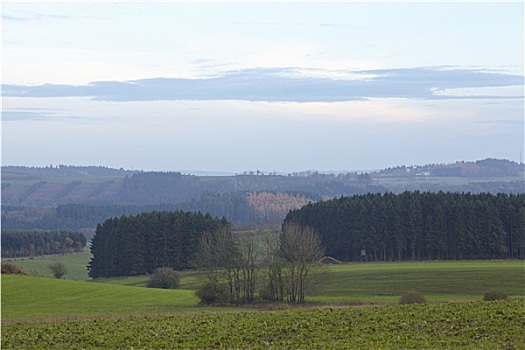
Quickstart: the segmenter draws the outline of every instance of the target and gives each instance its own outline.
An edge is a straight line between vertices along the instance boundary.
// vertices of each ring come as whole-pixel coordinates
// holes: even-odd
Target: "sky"
[[[238,173],[249,170],[288,172],[308,170],[329,171],[373,170],[401,165],[419,165],[495,158],[519,161],[524,145],[524,2],[408,2],[268,3],[113,2],[38,2],[2,1],[2,164],[31,166],[64,165],[99,165],[117,168],[168,171],[212,171]]]

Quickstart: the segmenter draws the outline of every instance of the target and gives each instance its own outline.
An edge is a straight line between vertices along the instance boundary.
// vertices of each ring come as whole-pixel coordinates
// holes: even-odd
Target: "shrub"
[[[42,275],[35,269],[32,270],[26,273],[29,276],[38,277],[42,277]]]
[[[48,268],[50,269],[52,273],[54,278],[58,278],[59,279],[63,277],[67,272],[67,270],[64,263],[56,262],[54,263],[49,265]]]
[[[502,300],[507,298],[507,295],[504,293],[500,291],[491,291],[484,294],[483,300],[486,301]]]
[[[214,283],[210,282],[207,282],[200,287],[196,292],[197,297],[200,299],[200,305],[220,305],[228,303],[228,293],[226,287],[219,284]]]
[[[1,274],[25,274],[22,268],[11,261],[2,261],[1,264]]]
[[[147,283],[147,287],[150,288],[175,289],[179,287],[179,275],[176,271],[169,267],[163,267],[161,268],[157,268],[153,274],[151,275],[150,279]]]
[[[419,292],[415,291],[410,291],[405,293],[400,297],[399,304],[419,304],[427,302],[423,295]]]

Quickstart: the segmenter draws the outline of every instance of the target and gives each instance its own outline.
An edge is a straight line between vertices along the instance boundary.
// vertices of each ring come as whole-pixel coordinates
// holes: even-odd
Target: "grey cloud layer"
[[[54,116],[53,115],[48,113],[44,113],[29,111],[13,111],[10,110],[6,111],[2,111],[2,121],[8,121],[31,120],[44,120]]]
[[[332,102],[358,100],[373,98],[450,99],[459,97],[434,93],[446,89],[487,87],[524,86],[524,76],[478,70],[456,69],[438,68],[414,68],[358,71],[346,72],[363,79],[346,80],[314,77],[305,77],[297,76],[297,68],[263,68],[233,71],[219,77],[192,79],[170,78],[158,78],[127,81],[101,81],[79,86],[50,84],[35,86],[11,85],[3,85],[3,96],[8,97],[90,97],[97,100],[114,101],[196,100],[237,100],[279,102]],[[523,96],[483,96],[498,98],[523,98]]]

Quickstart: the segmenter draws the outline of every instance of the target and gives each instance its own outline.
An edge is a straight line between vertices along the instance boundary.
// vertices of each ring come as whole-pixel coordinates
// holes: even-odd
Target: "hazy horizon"
[[[109,169],[120,170],[135,172],[177,172],[184,175],[207,176],[229,176],[247,174],[256,174],[258,170],[261,175],[275,174],[276,175],[288,175],[294,172],[285,172],[276,170],[256,169],[245,169],[242,171],[237,172],[225,171],[218,171],[211,169],[206,170],[182,169],[174,169],[170,170],[160,169],[142,169],[119,167],[113,167],[100,164],[76,165],[78,164],[49,164],[42,166],[11,164],[2,164],[2,167],[19,167],[17,166],[32,168],[46,168],[50,167],[57,168],[64,166],[65,167],[104,167]],[[369,169],[304,169],[296,171],[295,173],[299,173],[316,172],[322,174],[336,174],[376,172],[391,168],[402,167],[404,166],[408,168],[423,168],[427,166],[445,164],[453,164],[459,162],[475,162],[485,160],[487,159],[471,160],[460,160],[450,163],[436,163],[430,162],[419,164],[401,164],[391,165],[383,168]],[[516,161],[505,159],[497,159],[500,160],[509,161],[521,165],[525,165],[522,159]]]
[[[141,170],[239,173],[252,170],[285,173],[314,170],[322,172],[372,170],[404,165],[418,165],[498,158],[519,162],[524,146],[524,2],[485,3],[481,2],[453,3],[414,2],[406,3],[183,3],[157,2],[111,3],[47,2],[30,3],[2,2],[2,164],[33,166],[59,165],[92,165]]]

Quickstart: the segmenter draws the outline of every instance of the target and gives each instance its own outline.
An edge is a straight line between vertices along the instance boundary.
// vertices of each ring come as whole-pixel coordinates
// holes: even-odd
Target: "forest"
[[[42,231],[6,230],[2,230],[1,238],[1,256],[7,258],[31,257],[54,254],[63,254],[83,251],[86,244],[86,239],[85,235],[79,232],[68,230]]]
[[[109,219],[98,225],[91,246],[92,259],[88,266],[89,276],[93,278],[104,277],[141,275],[152,273],[157,267],[169,267],[180,270],[190,268],[190,260],[194,257],[201,235],[205,232],[212,232],[231,225],[226,219],[218,219],[206,214],[177,211],[178,212],[155,212],[143,213],[133,216],[125,216]]]
[[[262,226],[279,226],[289,210],[298,208],[314,200],[319,200],[320,196],[311,196],[298,192],[283,193],[271,192],[204,192],[199,199],[182,203],[170,204],[155,204],[133,205],[118,204],[108,205],[97,205],[82,203],[60,204],[55,208],[24,208],[16,206],[3,206],[2,227],[7,230],[22,229],[37,229],[46,230],[64,228],[76,230],[82,228],[94,228],[100,223],[107,219],[124,215],[135,215],[143,212],[158,211],[196,211],[209,212],[212,216],[225,217],[240,229],[251,229]]]
[[[452,193],[415,192],[370,194],[339,198],[323,202],[311,203],[288,214],[285,221],[311,227],[318,232],[329,256],[344,261],[366,260],[371,261],[444,260],[512,258],[525,259],[525,195]]]
[[[291,225],[315,231],[327,255],[342,261],[361,261],[463,260],[478,259],[525,258],[525,195],[416,192],[359,195],[307,204],[300,209],[290,211],[284,220],[283,227]],[[172,212],[152,212],[109,219],[98,225],[91,246],[93,257],[89,266],[89,274],[92,278],[139,275],[153,272],[158,267],[169,267],[180,270],[195,267],[194,259],[202,236],[215,232],[231,232],[232,224],[225,218],[214,218],[209,214],[176,211]],[[207,251],[211,251],[218,244],[212,244]]]
[[[450,164],[431,164],[420,166],[402,166],[367,172],[329,172],[305,171],[286,174],[279,174],[275,172],[249,171],[229,176],[198,176],[173,172],[150,172],[113,169],[97,166],[50,166],[42,168],[15,166],[2,166],[2,229],[17,230],[95,229],[96,225],[109,218],[124,215],[133,215],[146,211],[174,211],[179,210],[209,212],[213,216],[225,217],[240,229],[250,229],[265,226],[278,227],[289,210],[298,208],[307,203],[345,196],[362,195],[369,193],[401,193],[405,191],[492,193],[525,193],[524,166],[508,160],[486,159],[473,162],[458,162]]]

